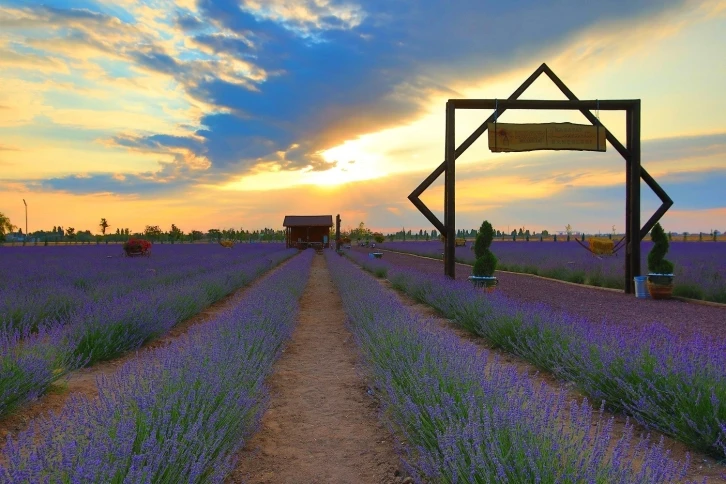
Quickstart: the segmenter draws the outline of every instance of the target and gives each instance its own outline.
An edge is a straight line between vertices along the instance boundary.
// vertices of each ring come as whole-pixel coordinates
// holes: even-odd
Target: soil
[[[522,358],[502,350],[493,348],[487,340],[473,334],[440,315],[436,310],[426,304],[420,303],[400,292],[395,290],[389,281],[380,279],[380,283],[396,294],[399,300],[413,312],[435,322],[441,327],[456,334],[461,340],[475,345],[483,352],[489,352],[488,364],[492,364],[496,358],[496,365],[513,366],[518,373],[527,375],[539,382],[556,391],[565,392],[569,401],[580,401],[586,396],[574,388],[574,384],[557,379],[552,375],[539,369]],[[686,477],[687,480],[700,481],[705,477],[709,483],[726,482],[726,466],[720,464],[714,459],[701,453],[695,452],[684,444],[674,439],[664,436],[664,449],[668,450],[672,459],[683,462],[690,455],[691,464]],[[602,417],[614,419],[611,442],[616,443],[625,433],[627,418],[623,415],[605,411]],[[634,423],[634,436],[651,434],[651,440],[657,442],[661,434]],[[593,416],[594,422],[601,416],[596,411]]]
[[[108,361],[100,362],[90,367],[80,369],[70,373],[68,377],[51,385],[48,392],[34,401],[26,403],[12,413],[0,419],[0,450],[4,447],[8,435],[17,433],[27,428],[30,421],[48,412],[58,412],[63,406],[71,394],[82,394],[93,399],[98,395],[97,378],[104,374],[108,375],[112,374],[124,364],[144,352],[165,346],[186,333],[190,327],[210,320],[219,312],[236,305],[246,292],[264,278],[285,265],[284,261],[281,265],[273,269],[250,284],[243,287],[212,304],[197,314],[179,323],[163,336],[149,342],[137,350],[131,351],[117,358]]]
[[[497,271],[496,275],[499,280],[497,290],[517,301],[540,304],[544,303],[555,310],[586,318],[594,322],[604,322],[618,325],[625,331],[636,331],[649,323],[661,323],[677,336],[688,338],[698,334],[709,340],[717,338],[722,342],[726,342],[726,304],[722,307],[693,303],[676,299],[666,300],[638,299],[632,294],[626,294],[621,291],[576,284],[528,275]],[[440,260],[382,250],[386,251],[383,259],[390,263],[437,275],[443,275],[443,262]],[[471,266],[457,263],[456,270],[456,280],[466,280],[471,274]]]
[[[271,390],[270,407],[263,417],[260,430],[252,437],[239,456],[239,465],[227,482],[275,483],[391,483],[404,481],[391,435],[379,421],[377,403],[367,392],[366,383],[360,372],[357,350],[351,334],[344,325],[346,318],[340,297],[331,279],[324,257],[315,255],[310,277],[301,301],[297,327],[282,357],[276,362],[273,375],[267,380]]]

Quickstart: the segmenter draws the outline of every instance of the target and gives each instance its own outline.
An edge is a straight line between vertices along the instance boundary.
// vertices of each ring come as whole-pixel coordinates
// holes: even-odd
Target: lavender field
[[[259,244],[226,249],[216,245],[170,245],[155,247],[153,257],[122,258],[120,248],[112,246],[13,248],[0,251],[0,265],[6,272],[0,283],[0,415],[6,414],[25,401],[33,399],[45,392],[49,385],[74,369],[118,356],[166,332],[179,322],[196,314],[207,306],[249,282],[295,253],[278,245]]]
[[[491,249],[499,260],[498,270],[528,273],[576,283],[620,289],[624,289],[624,255],[622,249],[616,256],[595,256],[575,242],[495,242]],[[672,241],[667,258],[675,264],[674,295],[703,300],[726,303],[726,244]],[[442,258],[443,244],[438,241],[422,242],[384,242],[382,248],[438,258]],[[471,246],[473,242],[469,241],[466,247],[456,247],[456,260],[463,263],[473,264],[474,256]],[[652,242],[642,242],[642,272],[647,275],[647,255],[652,246]]]
[[[564,380],[573,382],[595,401],[604,402],[608,408],[631,415],[646,426],[657,429],[719,459],[726,458],[726,383],[723,370],[726,365],[726,340],[710,335],[693,334],[689,335],[676,334],[662,324],[654,323],[628,328],[619,323],[594,321],[565,312],[552,310],[544,303],[534,304],[521,302],[505,296],[501,291],[489,294],[476,289],[467,280],[452,280],[442,274],[435,275],[383,259],[370,259],[361,251],[351,251],[346,255],[364,269],[380,278],[386,277],[394,287],[415,299],[433,307],[445,317],[473,333],[486,339],[495,346],[517,355]]]
[[[571,482],[646,483],[699,482],[705,475],[681,454],[675,459],[659,439],[636,435],[631,424],[615,428],[610,410],[630,415],[641,424],[682,441],[690,449],[721,459],[726,455],[726,387],[723,380],[724,344],[697,338],[685,340],[656,325],[635,334],[568,315],[475,290],[470,284],[414,270],[352,249],[347,255],[379,278],[388,278],[395,288],[432,307],[457,324],[577,386],[589,399],[572,400],[532,377],[505,366],[472,343],[413,314],[396,296],[335,251],[299,251],[276,244],[239,245],[229,249],[208,244],[154,246],[152,257],[126,258],[113,246],[15,248],[0,252],[0,263],[10,270],[0,285],[0,419],[9,418],[48,392],[55,382],[79,369],[110,359],[115,365],[96,376],[95,392],[71,394],[57,410],[34,417],[8,435],[0,452],[0,482],[227,482],[240,472],[240,455],[262,426],[262,419],[276,394],[270,380],[276,360],[303,352],[286,350],[287,341],[295,338],[300,312],[331,311],[333,298],[310,301],[308,287],[329,275],[341,308],[338,320],[345,322],[360,359],[361,383],[347,386],[345,392],[363,392],[362,405],[379,404],[387,439],[394,438],[404,473],[416,482]],[[150,344],[137,354],[128,352],[160,337],[236,289],[252,285],[211,312],[209,317],[160,345]],[[309,456],[316,443],[285,442],[286,431],[277,431],[274,448],[295,448]],[[338,377],[318,347],[308,357],[326,361],[319,379]],[[323,415],[342,410],[324,404],[319,410]],[[306,425],[303,416],[294,407],[295,425]],[[353,447],[360,461],[366,461],[365,447]],[[389,255],[434,264],[441,263],[398,254]]]
[[[0,478],[3,482],[125,482],[142,483],[223,482],[235,464],[235,453],[243,447],[247,438],[256,428],[269,398],[264,382],[285,341],[292,334],[299,297],[307,279],[312,255],[310,250],[251,290],[238,304],[209,321],[193,328],[187,337],[130,361],[108,378],[97,383],[101,399],[79,397],[69,400],[59,413],[34,420],[28,429],[8,441],[1,457]]]
[[[350,319],[350,327],[363,356],[373,390],[383,404],[382,418],[400,442],[404,460],[416,482],[581,482],[626,483],[684,482],[688,464],[671,460],[663,447],[628,435],[615,439],[612,430],[612,422],[586,400],[567,402],[563,394],[548,390],[526,375],[500,365],[485,353],[478,352],[475,346],[412,314],[392,292],[386,290],[371,277],[363,274],[343,257],[327,256]],[[370,261],[352,254],[372,272],[386,266],[384,261]],[[440,300],[449,300],[449,287],[441,287]],[[459,300],[450,305],[468,311]],[[471,285],[465,285],[470,291],[463,298],[472,299]],[[635,458],[628,449],[636,449]],[[487,310],[476,313],[483,317]]]

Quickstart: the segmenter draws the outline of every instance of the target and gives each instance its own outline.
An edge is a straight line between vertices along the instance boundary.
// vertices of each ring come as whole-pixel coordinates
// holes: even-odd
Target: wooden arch
[[[619,152],[626,162],[626,222],[625,293],[634,293],[634,277],[641,275],[641,241],[673,204],[672,200],[647,171],[641,165],[641,103],[640,99],[628,100],[579,100],[544,62],[507,100],[480,99],[449,99],[446,104],[445,160],[407,197],[445,238],[444,263],[444,273],[451,278],[455,278],[455,160],[460,156],[487,130],[487,126],[508,109],[547,110],[579,110],[593,125],[606,129],[606,140]],[[459,147],[455,147],[455,109],[485,109],[494,111]],[[522,100],[518,99],[534,82],[542,74],[546,74],[567,98],[567,100]],[[445,174],[444,219],[443,224],[421,200],[420,196],[442,173]],[[626,144],[622,144],[590,111],[595,109],[606,110],[621,110],[626,112]],[[641,203],[640,178],[644,181],[660,199],[662,204],[641,228],[640,215]]]

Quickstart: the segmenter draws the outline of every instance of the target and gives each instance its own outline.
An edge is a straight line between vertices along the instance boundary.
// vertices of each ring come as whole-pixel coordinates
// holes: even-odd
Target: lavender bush
[[[190,280],[205,274],[213,274],[227,267],[266,257],[266,254],[281,251],[280,245],[265,244],[242,246],[231,251],[216,245],[167,245],[154,248],[154,256],[150,258],[130,258],[120,257],[120,248],[111,246],[63,247],[18,247],[0,251],[0,262],[7,271],[0,280],[0,313],[5,316],[6,324],[12,324],[18,329],[34,330],[45,322],[69,322],[73,311],[90,304],[117,299],[130,294],[142,294],[147,291],[164,286]]]
[[[488,364],[486,353],[480,354],[475,346],[432,324],[414,317],[393,295],[342,258],[327,255],[328,262],[342,297],[351,329],[360,348],[377,395],[381,400],[383,417],[400,442],[406,464],[418,482],[572,482],[649,483],[682,481],[687,464],[670,461],[661,444],[652,446],[646,441],[633,441],[632,430],[616,442],[612,441],[611,420],[594,410],[587,401],[566,403],[564,394],[553,392],[511,369],[506,369],[494,361]]]
[[[484,294],[465,282],[415,271],[389,268],[389,278],[396,288],[431,306],[473,333],[485,337],[496,345],[520,356],[562,378],[575,382],[596,401],[605,401],[610,408],[627,412],[640,422],[674,437],[702,451],[721,458],[726,456],[726,344],[707,341],[699,336],[681,340],[657,323],[644,329],[625,333],[618,326],[599,324],[551,310],[546,306],[518,303],[500,294]]]
[[[307,251],[249,291],[236,307],[192,328],[187,336],[127,363],[111,376],[98,381],[99,399],[73,395],[61,412],[36,419],[27,430],[8,440],[0,468],[0,475],[5,482],[125,482],[142,483],[171,482],[199,483],[222,482],[234,465],[233,455],[244,446],[245,440],[257,427],[268,397],[264,382],[284,343],[292,334],[298,302],[308,278],[312,252]]]
[[[296,253],[294,249],[282,250],[276,245],[264,251],[254,250],[250,256],[228,259],[224,268],[214,263],[215,271],[197,269],[197,274],[159,286],[102,299],[82,299],[82,304],[70,310],[62,317],[38,321],[32,315],[20,320],[6,320],[0,327],[0,401],[0,415],[4,415],[20,402],[34,398],[45,391],[49,384],[77,367],[112,358],[141,345],[168,330],[179,322],[197,313],[208,305],[253,280],[260,274]],[[33,331],[41,331],[37,336]]]
[[[499,259],[498,270],[528,273],[572,282],[620,289],[624,289],[624,269],[625,261],[622,250],[615,256],[603,257],[595,256],[574,242],[495,242],[492,249]],[[726,243],[670,242],[669,257],[675,265],[674,295],[726,303]],[[439,241],[425,242],[386,242],[384,248],[442,259],[443,246]],[[474,255],[469,247],[457,247],[456,258],[459,263],[474,264]],[[643,242],[641,247],[642,267],[647,267],[647,256],[652,246],[652,242]]]

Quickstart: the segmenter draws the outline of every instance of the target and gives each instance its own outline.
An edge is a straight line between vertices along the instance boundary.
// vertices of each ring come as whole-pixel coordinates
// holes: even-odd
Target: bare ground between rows
[[[433,321],[441,327],[456,334],[461,340],[475,344],[481,352],[489,352],[487,364],[505,365],[514,367],[518,373],[527,375],[539,382],[556,391],[565,392],[569,401],[580,401],[587,396],[575,388],[573,383],[560,380],[549,373],[541,370],[521,357],[497,348],[493,348],[491,342],[462,328],[452,321],[442,316],[433,308],[417,301],[395,289],[388,280],[378,279],[382,285],[397,295],[398,299],[414,313]],[[712,458],[688,448],[685,444],[634,422],[621,414],[604,411],[604,418],[613,418],[612,440],[613,444],[626,432],[626,423],[630,422],[634,427],[636,436],[650,434],[651,440],[657,443],[662,435],[664,442],[664,449],[668,450],[672,458],[678,461],[685,461],[687,455],[690,455],[691,463],[686,478],[693,480],[707,478],[709,483],[726,482],[726,466],[720,464]],[[593,426],[599,417],[599,413],[594,413]]]
[[[333,283],[324,257],[315,255],[309,280],[301,300],[297,327],[281,358],[275,363],[274,370],[268,381],[271,392],[270,407],[263,417],[260,430],[253,436],[239,455],[239,465],[227,482],[272,483],[393,483],[403,481],[391,436],[378,419],[378,404],[367,392],[367,387],[359,369],[358,353],[351,334],[344,325],[345,315],[339,294]]]
[[[698,334],[708,340],[718,339],[722,341],[726,340],[726,308],[699,304],[678,300],[663,300],[639,299],[631,294],[583,285],[568,284],[561,281],[534,277],[524,274],[497,272],[499,284],[496,290],[517,301],[529,303],[545,304],[555,310],[584,318],[597,323],[603,322],[617,325],[624,331],[636,331],[652,323],[661,323],[679,337],[688,338]],[[386,251],[384,257],[390,263],[432,274],[443,275],[443,261],[429,258],[396,252]],[[456,280],[465,280],[471,275],[472,267],[468,265],[457,263],[456,272]]]
[[[70,373],[67,378],[52,384],[48,392],[34,401],[23,404],[20,408],[0,420],[0,435],[3,439],[0,445],[0,450],[4,448],[8,435],[15,434],[26,429],[32,420],[49,412],[57,412],[61,410],[71,394],[81,394],[94,399],[98,394],[97,380],[98,376],[112,374],[129,361],[146,352],[168,345],[188,332],[191,327],[211,320],[217,314],[238,304],[240,300],[248,290],[270,275],[284,266],[289,260],[284,262],[251,282],[207,307],[195,315],[179,323],[162,336],[147,343],[137,350],[133,350],[111,360],[100,362],[90,367],[80,369]]]

